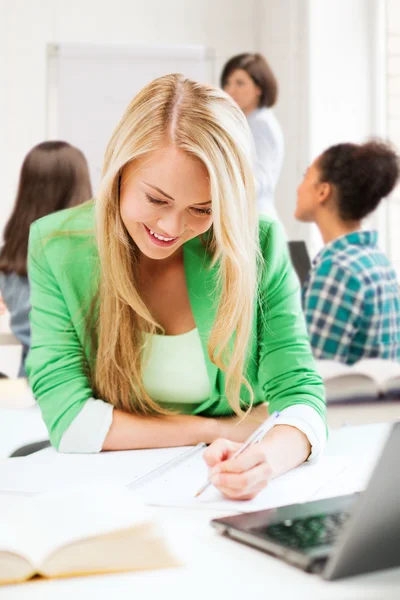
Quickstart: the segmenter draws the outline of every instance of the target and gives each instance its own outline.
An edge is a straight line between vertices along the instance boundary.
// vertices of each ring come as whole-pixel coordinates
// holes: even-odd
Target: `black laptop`
[[[307,247],[304,241],[289,241],[288,244],[289,251],[292,264],[298,276],[301,285],[303,285],[307,277],[311,267],[311,263],[307,248]]]
[[[222,534],[278,557],[308,572],[320,573],[324,579],[332,580],[372,571],[400,566],[400,421],[393,427],[371,477],[367,489],[360,494],[356,494],[239,515],[212,520],[212,525]]]

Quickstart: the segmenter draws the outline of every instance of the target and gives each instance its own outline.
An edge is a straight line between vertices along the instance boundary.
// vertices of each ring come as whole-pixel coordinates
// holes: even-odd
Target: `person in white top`
[[[252,133],[254,144],[254,172],[259,212],[268,214],[278,220],[278,216],[275,208],[274,193],[282,167],[284,155],[284,140],[281,127],[271,108],[276,104],[278,93],[278,85],[275,77],[265,58],[257,53],[245,53],[232,57],[224,66],[221,77],[221,87],[230,94],[245,114]]]

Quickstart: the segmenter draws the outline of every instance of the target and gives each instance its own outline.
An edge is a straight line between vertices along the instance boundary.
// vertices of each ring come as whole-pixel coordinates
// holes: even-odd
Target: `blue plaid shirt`
[[[370,231],[358,231],[341,237],[327,244],[313,261],[312,268],[303,288],[303,304],[310,341],[316,359],[333,359],[351,365],[362,358],[375,357],[400,361],[400,294],[396,275],[389,261],[377,246],[377,233]]]

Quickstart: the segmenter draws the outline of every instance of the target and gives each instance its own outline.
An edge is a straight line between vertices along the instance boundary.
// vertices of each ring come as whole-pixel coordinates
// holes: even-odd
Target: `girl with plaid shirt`
[[[389,146],[377,141],[371,141],[362,145],[346,143],[332,146],[316,159],[308,169],[298,190],[298,197],[295,216],[299,221],[316,223],[321,233],[325,245],[313,261],[311,270],[303,288],[303,304],[310,340],[314,355],[317,359],[330,359],[352,364],[363,358],[372,358],[376,357],[400,361],[400,295],[396,274],[388,259],[378,247],[376,231],[362,230],[361,223],[364,218],[376,209],[382,199],[392,191],[398,179],[399,167],[398,157]]]

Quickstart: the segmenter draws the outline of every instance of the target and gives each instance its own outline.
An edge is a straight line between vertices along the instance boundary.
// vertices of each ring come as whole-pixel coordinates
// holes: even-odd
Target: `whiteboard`
[[[90,174],[94,192],[96,192],[100,180],[105,149],[113,131],[131,100],[142,87],[157,77],[174,72],[179,72],[194,80],[207,83],[215,83],[215,55],[211,49],[201,46],[110,45],[82,44],[49,44],[47,48],[47,90],[46,135],[47,139],[61,139],[73,144],[83,151],[89,163]]]

